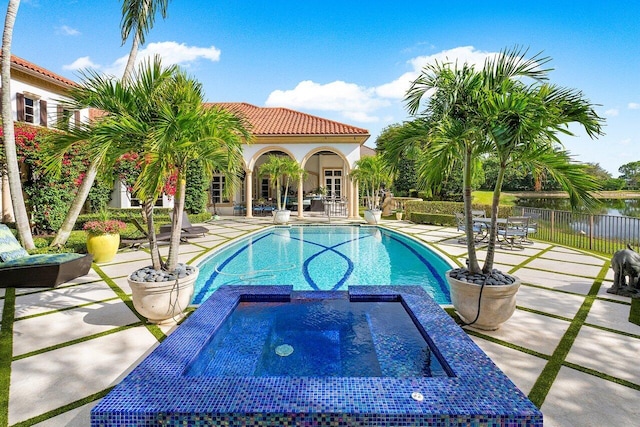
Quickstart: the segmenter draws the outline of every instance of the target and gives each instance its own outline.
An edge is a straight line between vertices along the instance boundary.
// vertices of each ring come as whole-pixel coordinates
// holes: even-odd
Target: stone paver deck
[[[607,259],[577,250],[536,241],[524,251],[497,251],[496,266],[520,277],[523,283],[518,295],[518,309],[499,331],[485,332],[466,328],[471,337],[494,361],[543,411],[546,426],[637,425],[640,412],[640,363],[640,326],[627,322],[631,299],[607,294],[613,276]],[[88,426],[90,409],[162,340],[173,328],[146,325],[132,309],[126,276],[135,269],[149,264],[148,253],[141,251],[119,252],[114,261],[105,265],[95,265],[90,274],[53,289],[0,289],[0,314],[3,320],[0,335],[0,426]],[[232,239],[271,225],[269,218],[246,219],[237,217],[227,217],[207,225],[209,234],[181,246],[181,261],[196,263],[216,248]],[[382,225],[414,236],[447,257],[454,263],[464,264],[466,247],[457,243],[457,233],[450,228],[418,225],[403,221],[384,221]],[[310,218],[304,222],[327,222],[326,218]],[[349,222],[332,219],[332,223]]]

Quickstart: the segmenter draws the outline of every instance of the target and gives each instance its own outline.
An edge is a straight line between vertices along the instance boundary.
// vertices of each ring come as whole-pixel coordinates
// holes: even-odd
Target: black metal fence
[[[545,241],[582,249],[611,254],[630,245],[638,252],[640,248],[640,219],[631,217],[583,214],[564,211],[524,207],[515,207],[513,213],[533,217],[538,229],[531,237]]]

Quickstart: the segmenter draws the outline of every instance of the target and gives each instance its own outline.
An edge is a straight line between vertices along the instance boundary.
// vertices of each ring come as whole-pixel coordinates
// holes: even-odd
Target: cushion
[[[24,257],[29,255],[27,251],[21,246],[9,228],[4,224],[0,224],[0,260],[3,262],[9,261],[15,259]]]
[[[83,254],[71,253],[59,253],[55,254],[38,254],[11,260],[0,264],[0,268],[34,265],[45,265],[60,264],[80,258],[84,256]]]

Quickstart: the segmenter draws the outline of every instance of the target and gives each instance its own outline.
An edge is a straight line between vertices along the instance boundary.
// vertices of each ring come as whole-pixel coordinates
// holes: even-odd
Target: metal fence
[[[531,237],[541,240],[577,248],[590,250],[602,253],[613,253],[630,245],[637,251],[640,249],[640,219],[631,217],[584,214],[546,209],[523,207],[515,207],[513,213],[533,217],[538,229]]]

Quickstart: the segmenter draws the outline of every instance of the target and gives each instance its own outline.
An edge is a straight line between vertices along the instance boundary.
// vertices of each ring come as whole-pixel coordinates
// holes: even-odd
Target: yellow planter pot
[[[103,263],[112,261],[118,250],[120,242],[120,234],[104,234],[98,235],[87,233],[87,249],[88,253],[92,254],[94,262],[99,263]]]

